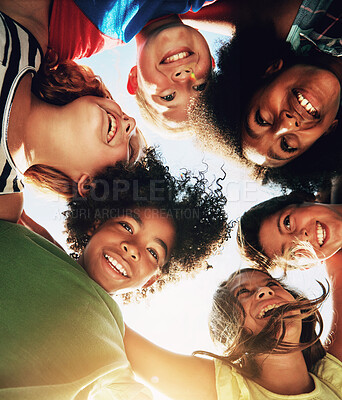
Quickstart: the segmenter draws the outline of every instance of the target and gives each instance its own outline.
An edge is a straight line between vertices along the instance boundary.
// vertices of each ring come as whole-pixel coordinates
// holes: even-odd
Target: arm
[[[341,250],[332,257],[326,261],[326,266],[328,275],[330,280],[334,314],[333,315],[333,319],[330,337],[330,342],[327,347],[328,351],[337,358],[342,361],[342,252]]]
[[[54,239],[46,229],[37,223],[33,220],[26,214],[24,210],[23,210],[21,215],[18,221],[18,224],[20,224],[43,237],[49,241],[54,244],[62,250],[65,251],[61,245],[57,242]]]
[[[189,356],[181,355],[167,351],[153,344],[126,326],[124,341],[127,356],[135,372],[139,375],[147,382],[161,392],[175,400],[216,400],[217,396],[216,392],[214,363],[210,360]]]
[[[1,219],[16,223],[20,217],[22,211],[23,205],[23,193],[14,193],[10,194],[4,194],[0,195],[0,219]]]
[[[203,8],[196,13],[189,12],[185,14],[181,15],[182,20],[195,28],[202,29],[224,35],[231,35],[234,31],[235,26],[245,27],[256,26],[270,23],[274,25],[277,32],[280,38],[286,39],[287,35],[298,12],[302,0],[257,0],[217,0],[216,2]]]

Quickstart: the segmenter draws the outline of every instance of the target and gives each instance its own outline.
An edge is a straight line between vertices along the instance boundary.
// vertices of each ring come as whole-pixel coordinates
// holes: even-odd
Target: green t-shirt
[[[34,400],[101,399],[150,399],[150,394],[148,390],[136,382],[124,351],[123,338],[124,327],[121,313],[116,303],[100,286],[95,283],[77,263],[55,246],[41,237],[21,226],[0,220],[0,400]]]
[[[342,400],[342,363],[330,354],[328,354],[315,365],[313,373],[310,374],[315,384],[315,388],[312,392],[299,395],[282,395],[271,392],[251,380],[243,377],[237,370],[215,359],[216,383],[216,387],[218,396],[218,400],[306,400]]]

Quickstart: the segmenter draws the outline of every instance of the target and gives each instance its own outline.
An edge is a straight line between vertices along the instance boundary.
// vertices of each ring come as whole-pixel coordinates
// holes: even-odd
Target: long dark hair
[[[301,349],[309,372],[318,361],[324,357],[326,353],[319,339],[323,329],[323,321],[318,309],[328,295],[328,291],[323,284],[319,283],[322,289],[322,295],[316,299],[310,300],[292,289],[287,288],[281,281],[277,280],[285,290],[292,294],[297,301],[285,304],[274,310],[270,319],[266,326],[256,336],[244,327],[245,314],[242,306],[229,287],[233,280],[240,274],[256,270],[251,268],[246,268],[233,273],[228,279],[221,284],[214,295],[214,300],[209,323],[212,340],[223,348],[223,356],[203,351],[198,351],[193,354],[202,354],[216,358],[233,367],[246,377],[255,378],[260,374],[260,368],[255,361],[256,355],[270,353],[282,354],[296,351]],[[300,310],[302,321],[302,330],[299,344],[288,343],[283,341],[286,331],[284,320],[291,318],[298,318],[298,316],[284,316],[287,311]],[[318,323],[319,329],[317,334],[315,328]],[[273,279],[266,271],[262,272]],[[280,338],[276,338],[281,331]]]

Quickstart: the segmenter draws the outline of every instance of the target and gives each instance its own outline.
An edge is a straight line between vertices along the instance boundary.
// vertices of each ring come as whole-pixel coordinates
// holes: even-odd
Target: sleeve
[[[315,365],[313,373],[322,381],[333,391],[337,394],[342,394],[342,362],[330,354],[329,353]]]
[[[129,367],[108,374],[96,383],[89,397],[93,400],[152,400],[153,397],[149,389],[135,380],[131,368]]]
[[[17,56],[18,51],[13,51],[13,56],[11,50],[13,43],[13,37],[10,38],[12,31],[16,33],[16,29],[13,23],[9,30],[3,15],[0,12],[0,110],[1,120],[0,143],[0,194],[6,194],[17,193],[23,191],[23,184],[17,172],[9,155],[4,135],[7,129],[9,111],[7,101],[9,91],[16,76],[18,68],[14,63],[10,64],[11,60]],[[17,46],[20,50],[20,43],[18,42]]]

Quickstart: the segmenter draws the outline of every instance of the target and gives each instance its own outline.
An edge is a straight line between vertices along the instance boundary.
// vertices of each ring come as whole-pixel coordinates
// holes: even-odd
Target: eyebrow
[[[259,135],[254,132],[251,128],[248,121],[248,115],[247,115],[244,121],[244,126],[248,135],[249,136],[254,139],[258,139],[259,137]]]
[[[156,242],[164,249],[165,253],[165,258],[167,258],[168,252],[168,248],[165,242],[162,240],[158,238],[154,238],[155,243]]]
[[[279,218],[277,220],[277,225],[279,233],[282,235],[282,233],[280,223],[280,215]],[[281,248],[281,253],[283,256],[285,249],[285,245],[286,244],[282,243]]]

